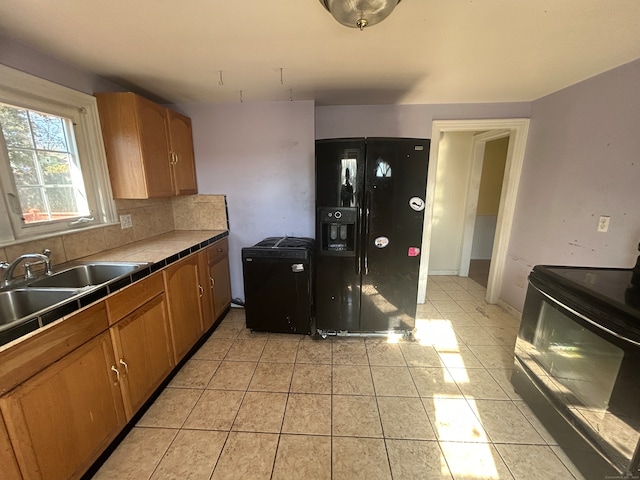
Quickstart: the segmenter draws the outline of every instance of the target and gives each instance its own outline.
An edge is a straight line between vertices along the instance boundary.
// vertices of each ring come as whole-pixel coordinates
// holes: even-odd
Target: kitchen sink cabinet
[[[0,415],[0,464],[2,467],[2,474],[3,478],[12,479],[20,479],[22,478],[8,434],[6,428],[5,423]]]
[[[128,92],[96,93],[110,177],[114,198],[123,198],[134,199],[172,196],[197,193],[191,124],[190,119],[133,93]]]
[[[111,319],[114,324],[110,329],[117,367],[121,380],[120,384],[127,418],[129,421],[167,376],[175,365],[165,295],[163,289],[162,274],[158,274],[141,281],[141,286],[148,284],[159,288],[145,288],[148,297],[136,297],[142,305],[120,318]],[[110,314],[115,311],[123,312],[122,305],[131,305],[132,292],[125,290],[107,300]],[[144,290],[139,288],[137,294]],[[155,279],[161,280],[158,284]]]
[[[204,292],[200,284],[197,255],[191,255],[182,259],[163,270],[163,277],[168,306],[169,316],[176,365],[181,360],[201,336],[204,330],[201,308],[201,298]]]
[[[0,399],[0,407],[23,477],[31,479],[68,479],[79,478],[115,437],[125,425],[125,417],[118,375],[115,371],[115,362],[109,332],[104,332],[24,382]]]

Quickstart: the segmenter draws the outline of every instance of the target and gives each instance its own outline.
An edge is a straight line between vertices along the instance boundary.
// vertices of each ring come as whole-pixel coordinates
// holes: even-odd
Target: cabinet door
[[[176,364],[199,339],[203,331],[201,312],[201,289],[199,284],[197,255],[191,255],[166,268],[163,272],[169,310],[169,316]]]
[[[127,418],[131,418],[172,370],[174,363],[169,323],[166,307],[165,296],[161,294],[134,311],[111,328],[111,333],[116,355],[116,361],[121,374],[121,384]]]
[[[8,436],[4,422],[0,415],[0,464],[2,467],[2,478],[20,480],[22,477],[20,473],[13,449]]]
[[[208,248],[201,250],[198,254],[198,268],[200,285],[203,287],[203,294],[201,298],[203,322],[205,332],[210,329],[215,321],[213,298],[213,281],[210,276],[210,272],[208,260]]]
[[[212,280],[215,318],[217,319],[230,305],[231,301],[229,266],[228,257],[225,257],[210,266],[210,273]]]
[[[174,195],[174,185],[172,181],[172,167],[169,152],[169,138],[166,119],[167,109],[141,97],[136,96],[136,109],[140,134],[140,144],[144,163],[148,197],[165,197]]]
[[[105,332],[74,351],[22,384],[0,399],[0,406],[20,468],[25,478],[54,480],[80,477],[125,425],[125,419],[118,378],[113,370],[114,360],[109,333]]]
[[[170,141],[171,150],[174,154],[173,163],[174,190],[176,195],[194,194],[197,193],[197,188],[191,122],[190,118],[180,114],[171,110],[167,110],[167,119],[169,127]]]

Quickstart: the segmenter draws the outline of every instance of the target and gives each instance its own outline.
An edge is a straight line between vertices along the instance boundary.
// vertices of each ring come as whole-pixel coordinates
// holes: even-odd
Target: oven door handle
[[[625,337],[616,332],[609,329],[592,320],[568,306],[562,303],[537,287],[533,283],[529,282],[532,287],[541,294],[555,304],[568,311],[593,326],[616,337],[623,341],[636,346],[640,346],[640,343]]]

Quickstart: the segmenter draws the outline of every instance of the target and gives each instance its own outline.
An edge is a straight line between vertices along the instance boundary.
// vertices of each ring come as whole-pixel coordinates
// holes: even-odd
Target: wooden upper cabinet
[[[109,171],[114,198],[143,198],[164,197],[197,193],[191,124],[190,119],[133,93],[128,92],[96,93]]]
[[[174,186],[176,195],[180,195],[193,194],[197,193],[197,185],[195,167],[195,162],[193,148],[191,119],[185,116],[171,110],[167,110],[170,141],[172,156]]]

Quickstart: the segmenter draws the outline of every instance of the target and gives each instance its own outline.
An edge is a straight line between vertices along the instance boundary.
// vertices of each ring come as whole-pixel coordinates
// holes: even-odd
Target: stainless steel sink
[[[30,283],[29,286],[39,288],[83,288],[83,287],[100,285],[130,273],[141,267],[141,264],[131,263],[88,263],[75,266],[42,278]]]
[[[47,309],[58,303],[68,299],[77,294],[75,290],[23,288],[16,289],[0,292],[0,326],[9,324],[17,320],[31,315],[41,310]]]

